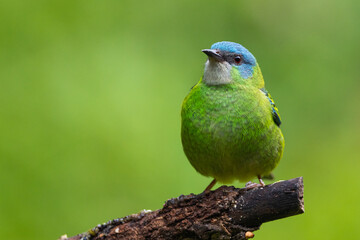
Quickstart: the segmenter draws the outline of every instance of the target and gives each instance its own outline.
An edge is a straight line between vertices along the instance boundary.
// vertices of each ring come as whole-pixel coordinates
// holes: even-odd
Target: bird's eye
[[[239,64],[241,61],[241,57],[239,56],[235,56],[234,60],[236,64]]]

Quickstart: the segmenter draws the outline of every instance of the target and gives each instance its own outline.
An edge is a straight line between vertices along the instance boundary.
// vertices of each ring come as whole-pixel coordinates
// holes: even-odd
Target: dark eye
[[[240,56],[236,56],[235,55],[234,60],[236,64],[240,64],[241,60],[241,57]]]

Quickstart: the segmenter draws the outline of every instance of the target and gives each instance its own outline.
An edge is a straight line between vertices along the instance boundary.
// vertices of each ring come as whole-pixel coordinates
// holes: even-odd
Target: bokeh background
[[[359,50],[360,36],[360,1],[311,0],[299,1],[244,1],[240,0],[218,1],[121,1],[109,0],[15,1],[0,1],[0,235],[2,239],[57,239],[61,234],[75,235],[108,220],[138,212],[143,209],[159,209],[166,199],[183,194],[200,193],[211,180],[196,173],[183,154],[180,138],[180,112],[181,102],[190,89],[201,77],[206,56],[199,51],[218,41],[227,40],[241,43],[255,55],[262,69],[267,87],[279,107],[283,122],[282,128],[286,141],[285,155],[275,172],[277,180],[304,176],[306,214],[264,224],[255,239],[355,239],[360,233],[359,181],[360,159],[360,81]],[[244,184],[234,183],[238,188]]]

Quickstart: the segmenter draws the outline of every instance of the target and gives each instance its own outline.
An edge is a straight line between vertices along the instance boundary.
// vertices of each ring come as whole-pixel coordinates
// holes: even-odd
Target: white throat
[[[227,84],[231,82],[231,71],[232,67],[227,61],[219,62],[215,60],[207,60],[204,71],[203,82],[209,85],[218,85]]]

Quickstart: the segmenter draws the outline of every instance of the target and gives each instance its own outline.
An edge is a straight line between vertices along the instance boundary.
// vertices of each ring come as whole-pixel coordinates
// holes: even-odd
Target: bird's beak
[[[209,58],[209,59],[211,58],[219,62],[220,62],[224,61],[223,57],[218,53],[218,50],[214,49],[203,49],[202,52],[206,54]]]

